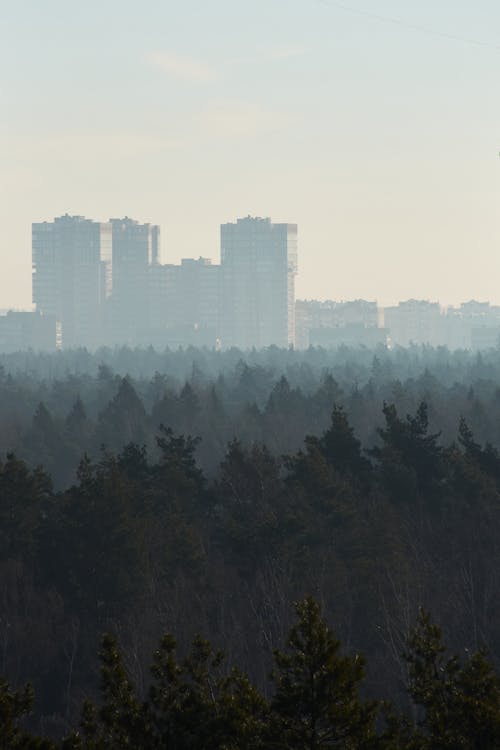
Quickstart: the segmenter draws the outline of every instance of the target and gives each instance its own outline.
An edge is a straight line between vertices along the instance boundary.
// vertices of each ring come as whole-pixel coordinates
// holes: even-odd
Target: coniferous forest
[[[131,350],[7,355],[0,357],[0,748],[151,748],[235,750],[325,748],[500,748],[500,352],[477,354],[412,347],[406,350],[326,350],[241,352]]]

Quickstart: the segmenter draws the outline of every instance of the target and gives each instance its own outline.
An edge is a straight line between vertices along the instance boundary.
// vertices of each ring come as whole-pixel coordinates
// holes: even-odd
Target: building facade
[[[203,328],[211,331],[214,344],[219,332],[220,266],[212,264],[210,259],[200,257],[196,259],[182,259],[180,266],[176,266],[176,296],[175,305],[176,309],[173,319],[176,324],[185,324],[198,328]]]
[[[148,223],[142,224],[126,216],[122,219],[110,219],[112,230],[112,261],[113,279],[109,326],[110,330],[110,340],[115,343],[124,344],[137,344],[143,339],[150,325],[149,310],[149,296],[150,268],[159,263],[160,227]]]
[[[204,345],[213,347],[217,345],[219,333],[220,285],[220,266],[212,264],[210,260],[202,257],[196,259],[183,259],[179,265],[170,264],[153,266],[150,271],[149,294],[149,304],[152,335],[155,341],[162,341],[170,346]]]
[[[301,349],[306,349],[311,345],[324,345],[320,342],[331,340],[350,342],[357,334],[360,344],[375,337],[378,341],[379,335],[371,329],[377,329],[379,320],[379,310],[376,301],[356,300],[339,302],[331,300],[322,301],[312,300],[296,300],[296,348]],[[316,331],[315,335],[311,336],[312,331]],[[322,328],[324,333],[318,333]]]
[[[472,300],[455,307],[449,307],[446,311],[446,327],[445,336],[447,346],[452,349],[483,349],[498,346],[498,331],[500,327],[500,307],[492,305],[488,302],[480,302]]]
[[[54,317],[60,327],[63,348],[80,346],[95,347],[104,342],[106,309],[112,290],[112,229],[110,224],[95,222],[80,216],[65,215],[57,218],[53,222],[33,223],[32,231],[33,301],[39,314]]]
[[[406,347],[412,344],[439,346],[444,342],[445,319],[444,312],[438,303],[431,302],[424,300],[412,300],[400,302],[397,306],[384,308],[384,322],[389,334],[391,345]]]
[[[226,348],[234,346],[244,349],[266,347],[272,345],[286,347],[295,344],[295,277],[297,273],[297,224],[273,224],[269,218],[254,218],[249,216],[221,226],[221,312],[220,335],[222,346]]]
[[[42,315],[38,312],[9,310],[4,314],[0,314],[0,353],[7,353],[27,350],[40,351],[56,351],[56,321],[54,317],[49,315]]]
[[[295,278],[297,271],[297,226],[293,224],[275,224],[269,219],[247,217],[221,226],[221,265],[216,265],[206,258],[184,258],[179,265],[159,263],[159,226],[142,224],[128,217],[111,219],[106,223],[95,222],[80,216],[64,215],[49,222],[33,223],[32,230],[33,300],[39,314],[53,318],[57,322],[58,344],[65,348],[84,346],[92,349],[101,345],[190,344],[200,342],[207,346],[239,347],[243,349],[272,346],[287,347],[295,344]]]

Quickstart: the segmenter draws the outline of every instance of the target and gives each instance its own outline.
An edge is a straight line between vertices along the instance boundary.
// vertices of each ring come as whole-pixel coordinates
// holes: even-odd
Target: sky
[[[500,4],[495,0],[341,0],[181,0],[88,0],[0,1],[0,309],[31,305],[31,223],[68,213],[100,220],[126,215],[161,225],[163,263],[201,256],[219,260],[219,224],[250,214],[299,224],[298,297],[341,300],[363,298],[389,305],[406,298],[430,299],[453,305],[472,298],[500,304]]]

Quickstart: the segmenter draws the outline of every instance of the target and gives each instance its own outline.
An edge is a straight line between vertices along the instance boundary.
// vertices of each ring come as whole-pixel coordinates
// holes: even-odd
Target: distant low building
[[[7,353],[31,349],[35,351],[56,351],[56,318],[52,316],[44,316],[38,312],[24,311],[9,311],[5,314],[0,315],[0,353]]]
[[[434,346],[444,345],[445,338],[444,314],[439,304],[423,300],[413,299],[401,302],[397,306],[384,308],[384,324],[388,331],[391,345],[406,347],[412,344],[426,344]]]
[[[498,343],[492,343],[495,335],[494,331],[500,327],[500,307],[490,305],[490,303],[472,300],[457,307],[448,307],[446,314],[446,342],[450,349],[475,349],[490,348]]]
[[[159,346],[184,346],[188,345],[215,346],[218,339],[220,298],[220,266],[211,263],[209,259],[201,257],[197,259],[182,259],[180,266],[172,264],[152,266],[150,270],[149,289],[149,328],[142,336],[154,340]]]
[[[295,308],[296,312],[296,348],[305,350],[310,345],[314,345],[311,335],[311,331],[345,329],[350,326],[354,326],[349,334],[346,329],[343,335],[346,337],[358,334],[366,339],[370,333],[365,336],[362,332],[366,329],[378,329],[379,311],[376,301],[357,300],[337,302],[332,300],[323,301],[311,300],[297,300]],[[332,333],[333,338],[337,337],[339,333]],[[320,335],[327,336],[326,332]],[[376,338],[379,334],[373,334]]]
[[[192,326],[197,329],[204,328],[217,332],[219,328],[220,286],[220,266],[213,264],[210,259],[200,257],[196,259],[182,259],[180,266],[176,266],[175,298],[174,325]]]
[[[163,329],[169,325],[173,325],[175,317],[176,297],[177,267],[173,264],[159,264],[149,268],[149,275],[148,286],[149,290],[148,301],[148,311],[149,327],[151,330],[158,331]]]

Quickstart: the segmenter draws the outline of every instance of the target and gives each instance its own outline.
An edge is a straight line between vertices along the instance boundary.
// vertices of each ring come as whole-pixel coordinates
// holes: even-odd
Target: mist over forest
[[[465,418],[479,440],[500,447],[500,352],[494,349],[478,353],[421,347],[391,350],[342,347],[336,350],[311,348],[305,352],[272,348],[244,353],[236,349],[222,352],[193,348],[163,352],[153,349],[102,349],[93,353],[83,350],[47,354],[28,352],[0,356],[0,451],[13,451],[31,466],[42,464],[60,490],[74,481],[80,458],[86,454],[97,460],[104,451],[120,452],[130,441],[144,447],[156,457],[156,437],[161,423],[178,433],[200,437],[195,457],[205,472],[212,477],[226,452],[228,442],[236,438],[245,446],[264,444],[276,456],[301,450],[305,434],[320,435],[328,426],[333,405],[342,406],[365,450],[377,444],[384,403],[393,403],[401,414],[414,413],[422,400],[427,404],[430,429],[440,433],[439,442],[444,445],[455,440],[460,418]]]
[[[301,732],[315,714],[319,736],[336,736],[334,747],[372,748],[498,747],[500,706],[500,610],[498,605],[500,509],[500,353],[496,349],[475,354],[428,347],[292,351],[273,347],[258,351],[111,349],[3,355],[0,359],[0,494],[1,667],[0,704],[7,717],[4,735],[26,743],[4,747],[116,748],[121,747],[316,748]],[[308,668],[325,690],[304,708]],[[441,710],[456,719],[438,722]],[[439,744],[450,730],[449,744]]]

